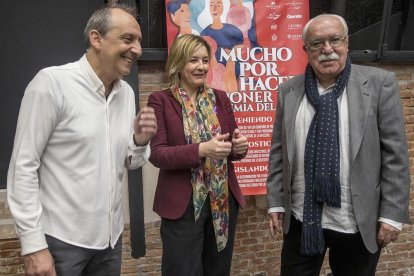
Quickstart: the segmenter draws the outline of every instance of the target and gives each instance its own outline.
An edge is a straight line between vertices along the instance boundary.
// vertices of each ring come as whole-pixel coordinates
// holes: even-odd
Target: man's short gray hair
[[[90,43],[89,34],[92,30],[96,30],[103,36],[105,36],[112,26],[111,15],[111,9],[120,9],[130,14],[136,18],[137,14],[137,10],[135,6],[132,6],[124,4],[120,4],[116,3],[117,4],[106,5],[95,11],[91,16],[88,21],[84,30],[84,37],[87,48],[90,48],[91,44]]]
[[[307,41],[308,30],[310,25],[311,24],[321,18],[326,17],[334,18],[336,19],[342,24],[345,35],[348,35],[348,27],[346,22],[344,18],[338,15],[334,14],[321,14],[309,20],[303,29],[302,34],[302,40],[303,40],[305,44]]]

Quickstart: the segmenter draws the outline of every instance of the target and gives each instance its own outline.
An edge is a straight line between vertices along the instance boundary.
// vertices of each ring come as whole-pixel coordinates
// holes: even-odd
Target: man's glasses
[[[308,46],[310,50],[321,50],[325,45],[326,41],[328,41],[331,47],[334,48],[341,46],[346,38],[346,36],[342,37],[338,36],[333,36],[326,40],[322,40],[318,39],[308,42],[307,45]]]

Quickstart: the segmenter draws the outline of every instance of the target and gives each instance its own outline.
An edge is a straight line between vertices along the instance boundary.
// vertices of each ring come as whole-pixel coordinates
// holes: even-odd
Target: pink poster
[[[248,154],[241,162],[235,162],[235,170],[244,195],[265,194],[269,153],[277,100],[277,91],[279,84],[296,75],[303,73],[307,60],[305,53],[302,48],[301,32],[309,17],[309,4],[307,0],[291,0],[283,1],[261,0],[166,0],[168,46],[179,35],[191,33],[201,35],[208,41],[212,48],[212,57],[207,82],[211,87],[226,91],[232,104],[238,126],[241,131],[249,140],[249,149]]]

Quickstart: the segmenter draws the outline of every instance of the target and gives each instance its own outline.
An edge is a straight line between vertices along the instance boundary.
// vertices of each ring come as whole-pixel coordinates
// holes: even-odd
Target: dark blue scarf
[[[315,75],[312,67],[308,63],[305,73],[305,91],[307,99],[315,109],[315,113],[308,131],[305,148],[304,164],[305,166],[305,192],[301,249],[301,253],[305,255],[323,254],[325,247],[321,223],[323,203],[325,203],[329,206],[339,208],[341,207],[341,190],[339,177],[340,173],[340,157],[338,127],[338,107],[337,100],[344,90],[348,81],[351,69],[351,62],[348,56],[345,67],[335,84],[332,92],[319,96]]]

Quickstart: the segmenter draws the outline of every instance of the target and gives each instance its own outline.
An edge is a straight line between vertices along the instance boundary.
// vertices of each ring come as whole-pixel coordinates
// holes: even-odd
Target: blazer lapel
[[[292,164],[294,156],[295,146],[295,127],[296,115],[300,104],[303,98],[304,94],[304,79],[300,78],[296,84],[291,87],[285,98],[284,111],[284,121],[287,140],[286,138],[288,157],[289,163]]]
[[[370,94],[367,88],[367,79],[361,74],[354,65],[351,69],[351,74],[346,88],[348,104],[349,130],[349,137],[350,153],[351,161],[355,159],[360,147],[364,133],[365,125],[369,110]]]
[[[177,112],[181,119],[182,119],[182,108],[179,102],[172,96],[171,92],[168,92],[169,97],[171,104],[174,108],[175,111]]]

